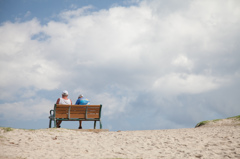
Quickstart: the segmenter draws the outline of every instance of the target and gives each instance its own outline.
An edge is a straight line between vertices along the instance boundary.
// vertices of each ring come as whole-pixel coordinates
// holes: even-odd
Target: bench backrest
[[[73,119],[77,118],[86,119],[100,119],[101,117],[101,109],[102,105],[67,105],[55,104],[54,108],[55,114],[55,118],[64,118]]]

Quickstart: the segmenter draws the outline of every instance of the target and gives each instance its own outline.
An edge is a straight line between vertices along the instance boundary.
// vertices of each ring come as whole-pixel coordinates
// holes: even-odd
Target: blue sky
[[[19,1],[11,0],[1,0],[0,3],[1,6],[0,11],[1,22],[8,21],[16,21],[17,19],[21,19],[21,21],[31,20],[31,19],[35,17],[39,19],[41,23],[45,23],[57,16],[61,11],[79,8],[86,6],[90,6],[94,7],[90,10],[92,11],[97,11],[103,9],[108,9],[113,6],[126,6],[127,8],[127,4],[135,4],[134,0],[130,2],[119,0],[103,0],[99,1],[95,0],[17,0]]]
[[[0,126],[33,129],[47,128],[49,111],[60,96],[63,90],[68,90],[70,99],[75,103],[78,95],[82,94],[94,104],[103,104],[102,116],[103,128],[114,130],[142,130],[184,128],[193,127],[200,121],[234,116],[239,115],[240,73],[240,47],[238,43],[240,39],[240,4],[238,0],[194,1],[188,0],[180,1],[172,0],[168,1],[158,0],[130,0],[122,1],[112,0],[99,1],[95,0],[89,1],[65,0],[60,1],[36,0],[0,0],[0,75],[0,88],[1,92],[0,103]],[[62,122],[62,128],[78,128],[78,122]],[[93,128],[93,122],[83,122],[83,128]]]

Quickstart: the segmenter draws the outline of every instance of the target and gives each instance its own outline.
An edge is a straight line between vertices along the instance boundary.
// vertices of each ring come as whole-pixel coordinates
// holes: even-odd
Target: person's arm
[[[58,98],[56,102],[56,104],[59,104],[60,100],[60,98]]]
[[[70,98],[71,104],[72,106],[72,100]]]
[[[77,100],[75,104],[75,105],[79,105],[79,101],[78,103],[79,100]]]

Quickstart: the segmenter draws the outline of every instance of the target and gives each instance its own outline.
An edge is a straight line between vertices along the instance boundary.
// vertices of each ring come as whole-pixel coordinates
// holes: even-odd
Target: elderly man
[[[65,89],[62,93],[62,98],[58,98],[56,104],[59,104],[72,105],[72,103],[71,99],[68,99],[68,91],[66,90]],[[57,124],[57,128],[58,128],[62,127],[60,125],[62,121],[59,121],[58,119]]]
[[[84,97],[83,96],[81,93],[78,97],[77,101],[76,101],[75,105],[89,105],[90,103],[90,101]],[[79,129],[82,129],[82,121],[79,121]]]

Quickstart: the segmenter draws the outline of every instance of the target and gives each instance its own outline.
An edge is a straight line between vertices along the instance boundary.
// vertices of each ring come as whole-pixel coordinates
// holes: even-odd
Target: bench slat
[[[86,111],[70,111],[70,114],[85,114]]]
[[[89,114],[88,113],[87,118],[99,118],[99,114]]]
[[[85,106],[92,107],[100,107],[100,105],[71,105],[71,107],[87,107]]]
[[[88,113],[99,113],[99,110],[91,110],[89,111],[88,109]]]
[[[84,106],[74,107],[76,106],[71,106],[71,109],[75,110],[76,109],[86,109],[86,106],[82,107]]]
[[[70,114],[70,118],[80,118],[84,119],[85,118],[85,114]]]
[[[58,108],[62,107],[63,108],[71,106],[72,105],[68,105],[58,104],[55,106]]]
[[[68,107],[57,107],[58,110],[64,110],[70,108]]]
[[[99,111],[100,109],[101,108],[96,108],[88,107],[88,110],[94,110]]]
[[[58,109],[57,107],[56,111],[59,112],[64,112],[65,110],[65,112],[69,110],[70,109]]]
[[[54,117],[59,118],[68,118],[68,114],[56,114],[56,116]]]

